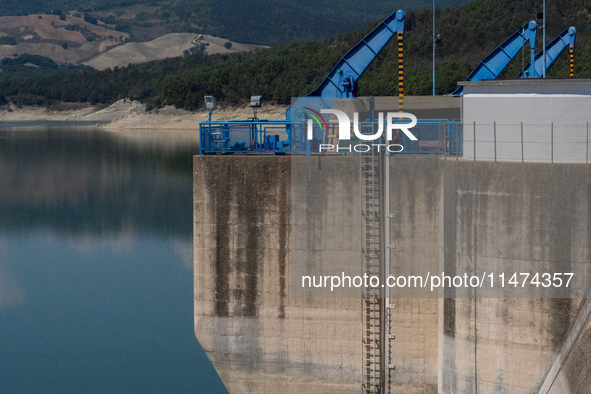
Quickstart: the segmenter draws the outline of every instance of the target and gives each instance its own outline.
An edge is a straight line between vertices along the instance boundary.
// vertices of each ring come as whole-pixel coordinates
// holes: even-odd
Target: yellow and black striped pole
[[[570,64],[570,78],[573,78],[574,76],[574,46],[572,45],[569,46]]]
[[[398,35],[398,44],[399,70],[398,72],[399,76],[398,81],[399,79],[399,112],[404,112],[404,76],[403,53],[403,32],[399,30]]]

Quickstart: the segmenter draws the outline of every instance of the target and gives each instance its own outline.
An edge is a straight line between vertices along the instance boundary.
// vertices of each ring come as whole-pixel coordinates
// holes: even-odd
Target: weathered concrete
[[[406,96],[404,99],[404,110],[413,114],[420,119],[445,119],[452,120],[461,118],[461,98],[449,96]],[[397,97],[380,97],[376,99],[376,111],[380,111],[397,110],[399,102]]]
[[[399,155],[392,157],[390,165],[390,212],[396,214],[396,218],[391,221],[391,242],[397,246],[391,254],[391,273],[395,275],[414,275],[437,271],[440,264],[440,253],[442,216],[441,212],[443,169],[443,161],[424,157]],[[417,393],[434,394],[438,392],[438,338],[439,301],[435,298],[404,298],[413,293],[413,289],[391,289],[391,303],[396,305],[391,317],[391,333],[395,335],[395,340],[391,341],[393,360],[396,369],[393,374],[392,393]]]
[[[577,318],[558,356],[555,360],[538,394],[579,394],[588,393],[591,385],[591,299],[585,299],[581,304],[577,313]]]
[[[334,393],[358,393],[360,383],[361,346],[360,335],[360,301],[356,299],[304,299],[290,298],[290,157],[195,157],[194,165],[195,273],[195,333],[230,393],[296,393],[311,392]]]
[[[315,298],[357,298],[360,294],[359,288],[334,289],[323,287],[302,286],[303,276],[311,276],[317,278],[327,275],[341,276],[343,272],[350,276],[360,275],[362,270],[361,237],[361,208],[359,182],[359,157],[354,155],[333,157],[294,157],[291,161],[291,220],[289,232],[291,236],[291,254],[290,269],[292,276],[290,297]]]
[[[444,179],[444,225],[445,271],[456,269],[462,272],[488,273],[515,272],[565,272],[576,272],[572,283],[577,286],[544,289],[540,286],[536,293],[546,297],[582,297],[588,284],[584,278],[589,272],[588,248],[591,243],[591,233],[589,217],[591,213],[591,182],[589,169],[583,164],[534,164],[478,162],[446,160]],[[494,291],[489,291],[486,287],[478,290],[478,297],[532,297],[533,287],[495,287]],[[452,297],[473,297],[473,290],[461,287]]]
[[[548,394],[586,394],[590,392],[591,384],[591,321],[587,320],[586,324],[577,339],[568,357],[562,365],[558,374],[551,384]],[[547,394],[541,390],[540,393]]]
[[[564,165],[476,162],[448,160],[445,165],[444,182],[444,268],[446,272],[532,272],[576,272],[582,276],[587,271],[589,246],[591,238],[589,215],[589,173],[584,165]],[[440,391],[444,393],[475,393],[479,392],[512,393],[530,393],[538,391],[556,356],[565,342],[566,336],[575,318],[579,299],[543,298],[514,299],[473,297],[501,297],[505,295],[528,297],[556,297],[567,293],[528,286],[514,290],[497,288],[495,292],[461,288],[447,293],[444,301],[443,336],[441,342]]]
[[[318,249],[351,248],[336,259],[336,263],[360,250],[359,206],[347,199],[357,195],[358,168],[355,157],[325,157],[308,166],[305,158],[218,157],[194,157],[195,277],[195,333],[231,393],[288,392],[359,393],[361,378],[361,302],[356,298],[317,299],[292,298],[291,266],[292,240],[291,211],[292,205],[291,175],[292,167],[311,172],[306,176],[313,190],[316,218],[313,229],[299,231],[295,242],[317,242]],[[393,377],[394,393],[406,393],[416,389],[426,393],[437,393],[437,335],[438,299],[398,299],[392,330],[398,339],[393,343],[394,360],[397,370]],[[393,236],[402,239],[400,252],[393,264],[407,264],[427,256],[436,264],[438,251],[437,232],[439,217],[437,211],[440,185],[430,181],[440,179],[441,162],[408,158],[405,165],[409,170],[418,165],[426,172],[433,170],[433,176],[425,179],[415,178],[417,184],[400,187],[399,182],[392,183],[392,209],[401,213],[400,225],[395,226]],[[402,171],[402,162],[392,166],[394,174]],[[321,261],[323,255],[316,253],[311,257]],[[412,257],[419,250],[423,250],[421,256]]]
[[[195,157],[195,332],[231,393],[288,392],[359,392],[361,374],[361,303],[355,299],[304,299],[291,297],[291,191],[292,161],[297,157]],[[411,269],[411,273],[434,267],[451,274],[495,267],[528,272],[555,264],[587,273],[591,240],[591,181],[585,164],[534,164],[481,162],[401,155],[394,157],[391,164],[391,211],[396,214],[390,241],[398,245],[392,256],[391,271]],[[580,309],[578,299],[544,298],[474,298],[474,291],[445,292],[445,299],[401,298],[391,300],[396,306],[392,319],[394,366],[393,393],[537,393],[568,339]],[[345,179],[359,175],[332,171],[334,178],[314,195],[326,205],[314,225],[324,228],[311,234],[320,247],[346,230],[351,240],[355,229],[352,223],[345,225],[335,218],[342,214]],[[560,387],[568,387],[572,393],[583,393],[587,377],[579,368],[588,364],[587,351],[572,351],[554,381],[550,394],[561,393]],[[344,157],[323,157],[310,172],[310,179],[328,175],[322,172],[345,163]],[[588,338],[584,328],[578,341]],[[520,297],[536,296],[525,291]],[[545,296],[561,296],[558,291]],[[568,386],[557,384],[568,380]]]

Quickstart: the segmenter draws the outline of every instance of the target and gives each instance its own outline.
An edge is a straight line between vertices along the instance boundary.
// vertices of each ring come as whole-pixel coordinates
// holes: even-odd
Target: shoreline
[[[110,131],[142,129],[179,130],[197,130],[200,122],[207,121],[209,114],[207,110],[188,111],[169,106],[145,112],[145,105],[135,101],[124,99],[117,102],[110,106],[100,110],[90,107],[59,111],[52,111],[45,107],[29,107],[17,108],[13,106],[8,109],[0,109],[0,123],[37,122],[82,122],[89,123],[96,122],[97,127]],[[245,106],[241,107],[219,109],[213,112],[212,121],[244,120],[253,116],[252,108]],[[269,105],[258,109],[257,114],[261,119],[272,120],[278,120],[285,119],[285,112],[288,106]]]

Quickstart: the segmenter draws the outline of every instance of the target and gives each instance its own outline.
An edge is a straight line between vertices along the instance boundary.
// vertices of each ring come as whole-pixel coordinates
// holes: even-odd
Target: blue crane
[[[371,62],[394,35],[401,31],[404,35],[405,15],[405,11],[399,10],[391,15],[367,35],[346,54],[340,60],[317,88],[306,96],[319,97],[338,97],[342,98],[351,97],[356,97],[356,82]]]
[[[272,151],[278,153],[288,151],[291,144],[291,133],[292,107],[286,111],[286,121],[260,121],[256,119],[249,121],[200,122],[200,148],[201,154],[240,152],[251,152],[262,153],[263,149],[267,152]],[[356,83],[371,62],[390,40],[396,35],[403,39],[406,14],[402,9],[389,16],[344,55],[316,89],[307,95],[296,100],[296,108],[306,100],[316,99],[332,101],[336,98],[343,98],[356,97],[357,92]],[[280,130],[288,135],[288,141],[279,139]]]
[[[566,29],[551,42],[550,42],[546,48],[546,70],[550,69],[564,50],[568,47],[574,50],[576,35],[576,31],[575,27],[571,27]],[[526,75],[543,75],[543,69],[544,65],[543,58],[543,51],[540,51],[535,57],[535,69],[532,71],[531,61],[527,63],[525,68],[526,72]],[[521,71],[517,77],[518,78],[523,78]]]
[[[393,37],[398,34],[404,35],[405,20],[406,14],[402,9],[390,15],[342,57],[316,89],[304,97],[326,97],[341,98],[356,97],[357,91],[357,81],[371,62],[390,40]],[[286,112],[286,120],[291,121],[291,106]]]
[[[530,41],[531,59],[535,59],[535,46],[537,27],[536,21],[530,21],[512,35],[504,42],[480,62],[465,81],[480,81],[484,80],[495,79],[522,48],[526,41]],[[463,87],[461,86],[451,95],[458,96],[463,94]],[[537,75],[534,69],[529,77],[536,77]]]

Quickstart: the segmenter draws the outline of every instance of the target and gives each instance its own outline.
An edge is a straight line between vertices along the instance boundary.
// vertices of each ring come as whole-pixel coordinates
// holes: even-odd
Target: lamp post
[[[212,112],[216,109],[217,105],[217,104],[216,100],[214,96],[204,96],[204,100],[206,105],[206,107],[209,111],[209,122],[211,122],[211,120]]]
[[[204,96],[205,105],[209,112],[208,125],[208,135],[207,139],[209,142],[212,132],[211,127],[212,113],[217,107],[217,102],[214,96]],[[200,154],[204,154],[205,149],[204,148],[204,143],[203,134],[204,130],[200,126],[199,135],[199,144]]]
[[[437,95],[436,94],[436,74],[435,67],[436,65],[435,61],[436,47],[435,26],[435,0],[433,0],[433,96]]]
[[[262,103],[263,96],[262,96],[258,95],[260,96],[251,96],[251,103],[250,105],[253,109],[254,113],[254,117],[253,119],[255,122],[258,121],[257,114],[257,108],[261,107]]]

